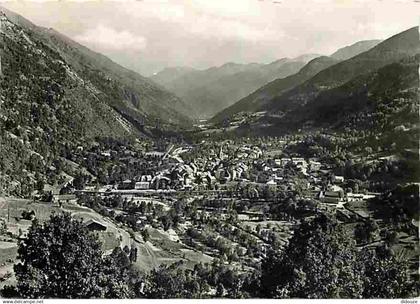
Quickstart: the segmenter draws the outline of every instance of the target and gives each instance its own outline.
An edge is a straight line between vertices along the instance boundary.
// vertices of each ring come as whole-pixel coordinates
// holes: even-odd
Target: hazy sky
[[[365,39],[383,39],[420,23],[420,0],[401,1],[395,0],[186,0],[88,1],[81,0],[69,1],[0,1],[1,5],[20,14],[39,25],[53,28],[96,51],[103,53],[115,61],[147,76],[168,66],[189,66],[199,68],[204,68],[229,62],[268,62],[284,57],[293,57],[307,53],[330,54],[340,47]]]

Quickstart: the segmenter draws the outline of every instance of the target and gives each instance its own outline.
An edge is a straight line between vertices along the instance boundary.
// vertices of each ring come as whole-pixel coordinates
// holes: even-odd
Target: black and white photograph
[[[419,260],[420,104],[420,0],[31,0],[0,0],[0,302],[7,303],[79,302],[83,299],[110,299],[116,303],[126,298],[139,302],[151,300],[192,299],[196,302],[224,299],[310,303],[319,299],[352,300],[388,299],[398,303],[417,303],[420,289]]]

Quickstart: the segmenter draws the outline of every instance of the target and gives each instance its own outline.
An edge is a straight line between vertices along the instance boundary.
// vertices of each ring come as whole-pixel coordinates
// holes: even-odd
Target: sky
[[[155,0],[99,1],[73,0],[49,1],[45,0],[23,1],[14,1],[0,0],[1,5],[25,17],[38,25],[53,28],[86,46],[109,57],[116,62],[146,76],[150,76],[166,67],[185,66],[201,69],[221,65],[227,62],[248,63],[252,62],[267,63],[285,57],[291,58],[310,53],[329,55],[339,48],[361,40],[374,39],[385,39],[406,29],[420,24],[420,0],[207,0]]]

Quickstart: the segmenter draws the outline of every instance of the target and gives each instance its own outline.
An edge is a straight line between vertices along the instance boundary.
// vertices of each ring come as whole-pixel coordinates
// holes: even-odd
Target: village
[[[335,175],[329,164],[322,163],[316,158],[304,158],[297,154],[287,155],[282,151],[287,150],[287,141],[279,140],[274,149],[250,144],[238,144],[232,141],[204,143],[194,146],[185,145],[177,147],[171,145],[164,151],[149,150],[142,154],[142,159],[156,169],[145,174],[133,175],[133,179],[125,179],[114,184],[100,185],[93,180],[79,189],[73,189],[69,193],[53,195],[52,201],[59,204],[80,202],[80,196],[115,202],[115,196],[123,203],[117,204],[102,203],[107,209],[101,213],[118,213],[120,220],[127,224],[127,218],[135,217],[131,225],[141,232],[152,224],[156,227],[172,228],[170,224],[160,220],[182,199],[188,204],[196,205],[197,212],[207,217],[217,215],[222,222],[233,216],[247,225],[249,221],[266,223],[280,218],[275,211],[280,200],[286,201],[289,197],[295,205],[302,201],[310,202],[311,208],[322,210],[338,215],[342,221],[352,223],[370,218],[365,203],[380,194],[361,189],[352,181],[347,181],[343,176]],[[110,158],[117,151],[101,152],[101,157]],[[281,219],[293,219],[292,215]]]
[[[202,193],[210,193],[216,190],[221,193],[242,187],[247,187],[254,197],[263,197],[266,192],[289,191],[299,191],[300,195],[304,198],[317,200],[319,204],[342,210],[347,202],[360,201],[365,201],[379,195],[377,193],[352,189],[353,184],[346,181],[344,177],[333,173],[329,164],[321,163],[318,158],[304,158],[298,155],[292,155],[285,157],[281,149],[265,150],[256,145],[236,145],[232,142],[227,141],[214,148],[185,146],[176,148],[172,145],[165,152],[155,151],[149,151],[143,154],[144,160],[158,163],[157,170],[151,174],[139,175],[112,185],[87,185],[82,189],[77,191],[88,193],[100,193],[104,195],[112,195],[116,194],[127,195],[148,196],[166,193],[184,192],[193,194]],[[182,157],[189,154],[195,155],[201,149],[207,153],[201,153],[192,161],[184,161]],[[113,151],[101,153],[109,158]],[[59,200],[64,199],[60,196],[54,197]],[[229,148],[224,151],[224,146]]]
[[[418,77],[420,53],[419,28],[412,25],[414,8],[388,3],[382,7],[336,3],[290,4],[279,1],[214,1],[210,4],[195,0],[157,3],[138,1],[123,4],[104,1],[99,4],[2,2],[0,14],[0,297],[7,299],[304,299],[406,299],[418,297],[420,289],[419,196]],[[407,16],[399,22],[388,13],[401,10]],[[319,19],[320,11],[331,17]],[[339,26],[331,30],[333,22],[339,20]]]
[[[2,217],[7,235],[3,240],[5,254],[0,270],[3,275],[2,284],[13,282],[14,278],[11,267],[17,247],[15,242],[25,237],[33,219],[46,219],[51,212],[70,212],[75,217],[83,220],[87,228],[99,236],[105,253],[110,253],[117,246],[136,258],[134,264],[142,271],[148,271],[160,265],[184,261],[183,267],[190,268],[201,263],[208,264],[219,260],[240,272],[248,273],[254,271],[273,247],[285,248],[299,222],[319,212],[334,215],[340,223],[360,232],[359,247],[374,246],[392,239],[384,222],[369,207],[370,200],[380,197],[381,193],[371,191],[368,183],[338,175],[335,166],[316,157],[305,157],[295,151],[295,146],[303,143],[301,139],[280,138],[261,141],[202,141],[196,144],[172,143],[164,147],[154,144],[144,145],[139,149],[120,146],[114,149],[95,146],[89,150],[80,148],[74,155],[76,161],[85,165],[73,178],[60,178],[55,188],[31,199],[2,203],[8,206]],[[404,254],[414,259],[418,248],[413,245],[417,237],[406,233],[397,233],[392,244]],[[92,174],[96,170],[109,171],[108,175]]]

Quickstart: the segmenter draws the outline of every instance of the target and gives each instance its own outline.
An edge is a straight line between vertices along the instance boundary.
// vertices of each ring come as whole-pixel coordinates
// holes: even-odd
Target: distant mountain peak
[[[333,53],[330,57],[331,57],[338,60],[346,60],[372,48],[381,42],[383,40],[362,40],[364,41],[359,41],[353,44],[344,47],[339,49]]]
[[[241,64],[233,62],[227,62],[223,64],[220,66],[220,68],[233,67],[239,66],[243,64]]]
[[[420,53],[419,29],[414,27],[392,36],[384,41],[362,41],[343,48],[334,53],[334,57],[320,56],[311,60],[297,73],[284,78],[277,79],[263,86],[213,117],[212,121],[219,122],[226,118],[234,117],[237,113],[265,111],[269,113],[280,111],[285,112],[295,109],[299,110],[301,106],[312,102],[320,92],[327,91],[342,85],[350,80],[373,72],[384,66]],[[348,58],[345,60],[339,60],[333,57]]]
[[[285,58],[281,58],[276,60],[269,63],[267,64],[270,65],[275,65],[284,64],[284,63],[292,61],[290,58],[284,57]]]
[[[305,64],[302,62],[294,61],[287,58],[282,58],[271,63],[266,64],[256,63],[251,63],[243,64],[232,62],[202,70],[195,70],[189,71],[185,69],[177,70],[165,70],[156,74],[151,77],[152,80],[160,84],[180,97],[196,109],[190,114],[202,118],[207,118],[244,97],[259,87],[279,77],[285,77],[298,71]]]
[[[161,120],[162,125],[167,123],[171,124],[184,123],[189,121],[188,117],[177,111],[178,107],[185,109],[186,105],[179,106],[183,102],[174,95],[148,79],[135,72],[121,66],[102,54],[93,51],[51,28],[45,28],[36,25],[12,11],[0,7],[2,14],[8,21],[17,26],[30,38],[40,43],[46,48],[58,53],[72,72],[82,79],[98,92],[105,95],[109,94],[108,98],[102,98],[108,102],[111,108],[118,111],[119,115],[124,115],[127,120],[149,122],[154,124],[156,119]],[[97,80],[100,78],[106,79],[114,83]]]
[[[306,63],[307,63],[314,59],[318,57],[323,56],[324,55],[319,54],[311,53],[309,54],[304,54],[299,56],[292,59],[294,61],[300,61]]]

